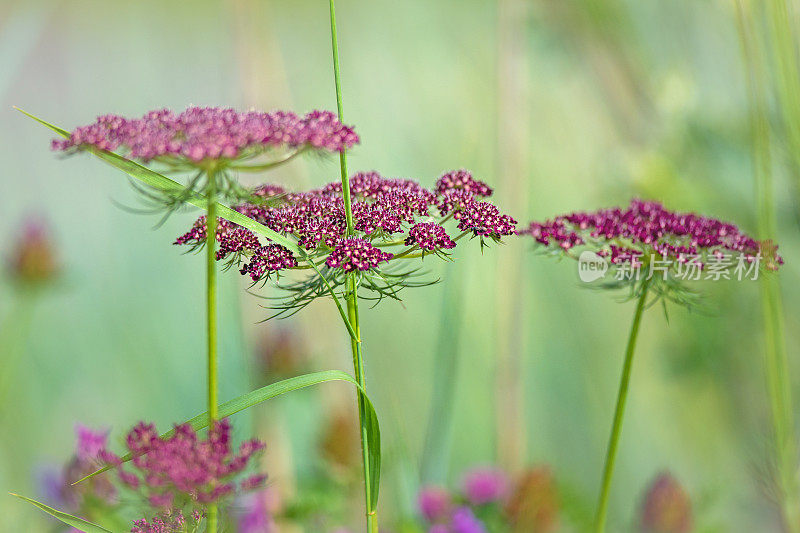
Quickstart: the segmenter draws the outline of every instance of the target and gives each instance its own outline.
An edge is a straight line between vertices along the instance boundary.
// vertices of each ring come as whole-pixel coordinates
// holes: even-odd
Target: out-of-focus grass
[[[202,260],[170,246],[175,235],[193,220],[194,213],[174,216],[164,227],[152,232],[153,220],[121,211],[109,201],[137,202],[122,175],[83,156],[64,161],[48,151],[48,134],[10,109],[15,104],[69,127],[110,111],[135,115],[154,107],[199,104],[296,108],[335,107],[325,4],[309,0],[289,2],[201,1],[191,5],[149,1],[109,4],[78,0],[71,2],[7,2],[0,6],[0,149],[0,246],[11,246],[13,230],[29,211],[44,213],[54,227],[71,283],[41,300],[14,390],[15,407],[4,429],[0,489],[34,494],[30,473],[40,462],[61,462],[70,454],[74,421],[112,428],[116,439],[139,418],[165,425],[192,415],[204,404]],[[527,33],[529,108],[516,119],[528,122],[529,213],[512,213],[522,222],[571,210],[623,203],[636,194],[663,200],[672,208],[702,211],[755,230],[745,91],[732,6],[725,2],[541,1],[533,2]],[[730,532],[769,528],[774,516],[751,476],[763,459],[769,432],[761,364],[757,290],[753,283],[706,283],[711,314],[697,315],[673,308],[669,323],[656,312],[645,317],[609,514],[617,524],[630,524],[642,490],[657,471],[671,469],[698,502],[698,522]],[[364,140],[350,156],[350,168],[418,178],[429,186],[441,171],[464,166],[505,194],[506,176],[496,175],[496,15],[493,1],[352,1],[337,4],[346,113]],[[576,498],[592,501],[598,484],[616,382],[630,309],[579,285],[572,265],[552,263],[526,253],[523,268],[530,317],[524,332],[531,339],[521,356],[529,461],[548,464]],[[387,412],[383,428],[387,451],[402,432],[414,465],[424,442],[443,286],[406,293],[403,306],[386,302],[375,310],[364,309],[362,323],[369,386],[379,412]],[[494,346],[491,335],[503,260],[528,242],[515,242],[490,251],[458,250],[464,320],[449,472],[454,481],[465,465],[494,461]],[[221,276],[221,399],[232,398],[248,386],[243,365],[239,305],[247,338],[254,338],[266,313],[241,291],[242,281],[231,273]],[[782,270],[789,360],[797,356],[800,248],[787,175],[776,169],[778,239],[787,264]],[[321,302],[294,319],[318,367],[350,367],[346,339],[335,326],[335,313]],[[312,393],[264,409],[287,409],[296,465],[314,451],[307,438],[327,412],[318,406],[309,418],[296,413],[317,397]],[[335,181],[337,161],[309,161],[271,176],[288,184]],[[0,529],[37,530],[43,522],[32,510],[0,497]],[[398,468],[386,463],[382,516],[391,517]],[[10,312],[10,291],[2,287],[0,313]],[[246,413],[236,421],[243,436],[248,432]]]

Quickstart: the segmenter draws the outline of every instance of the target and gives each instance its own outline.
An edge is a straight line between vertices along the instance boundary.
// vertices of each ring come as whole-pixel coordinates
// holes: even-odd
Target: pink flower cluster
[[[328,257],[326,261],[326,265],[332,268],[340,268],[346,272],[357,270],[364,271],[372,269],[376,267],[382,262],[390,260],[394,254],[384,252],[374,246],[364,239],[356,238],[344,238],[339,241],[333,251]]]
[[[733,224],[695,214],[669,211],[657,202],[634,199],[627,208],[604,209],[594,212],[578,212],[562,216],[543,222],[532,222],[526,230],[519,233],[530,235],[542,245],[556,247],[567,250],[580,245],[593,246],[599,255],[609,256],[612,263],[630,262],[640,255],[654,253],[682,262],[689,256],[701,254],[742,253],[751,261],[762,250],[762,244],[742,232]],[[782,259],[775,255],[775,264],[782,264]]]
[[[141,490],[153,507],[169,510],[175,508],[180,509],[184,503],[210,504],[234,493],[237,488],[232,478],[243,471],[254,454],[264,449],[264,444],[256,440],[244,441],[236,454],[232,449],[230,424],[226,419],[217,422],[210,428],[206,439],[200,439],[193,429],[187,424],[176,426],[172,436],[162,439],[152,424],[140,423],[131,430],[126,439],[127,447],[133,457],[132,463],[137,473],[123,469],[120,458],[105,450],[101,457],[109,464],[116,465],[120,480],[129,488]],[[245,491],[257,488],[267,477],[256,475],[246,479],[239,484],[239,490]]]
[[[358,143],[359,138],[352,128],[341,123],[333,112],[313,111],[302,117],[287,111],[266,112],[256,111],[239,112],[229,108],[205,107],[190,107],[178,114],[166,109],[150,111],[141,118],[128,119],[117,115],[103,115],[92,124],[76,128],[68,139],[52,141],[53,149],[62,151],[87,146],[112,151],[122,147],[129,151],[130,157],[147,161],[163,156],[184,158],[193,162],[209,159],[234,159],[245,153],[276,147],[301,148],[306,147],[340,153]]]
[[[418,496],[418,505],[421,515],[430,526],[429,533],[485,533],[487,529],[485,524],[474,515],[473,508],[494,504],[503,504],[509,493],[509,480],[504,472],[492,468],[480,468],[469,471],[463,478],[461,495],[455,496],[445,489],[438,487],[425,487]]]
[[[173,513],[166,513],[161,516],[152,518],[150,521],[143,519],[135,520],[130,533],[182,533],[187,531],[188,521],[180,510]],[[192,512],[192,519],[196,525],[202,518],[202,514],[198,511]]]
[[[432,222],[426,222],[414,225],[409,231],[408,236],[404,242],[407,245],[418,245],[422,250],[433,251],[439,249],[452,249],[457,245],[447,234],[444,227],[439,224]]]
[[[446,173],[438,181],[434,192],[411,180],[384,177],[376,172],[356,173],[349,181],[352,198],[353,225],[357,233],[354,240],[345,240],[347,224],[341,182],[333,182],[319,189],[297,193],[286,193],[278,186],[268,184],[255,189],[259,202],[239,205],[235,209],[283,235],[294,237],[300,246],[309,251],[327,255],[326,264],[332,268],[368,270],[392,258],[391,254],[379,250],[371,243],[391,240],[392,236],[408,232],[404,242],[430,252],[451,249],[456,244],[442,225],[432,221],[432,211],[446,218],[452,217],[458,220],[458,230],[476,237],[497,239],[515,233],[516,222],[510,216],[502,214],[496,206],[480,199],[492,193],[491,187],[473,178],[465,169]],[[289,251],[275,244],[263,249],[257,236],[248,230],[221,219],[216,237],[219,244],[217,259],[221,260],[231,256],[238,260],[241,254],[252,256],[251,263],[242,268],[242,272],[255,280],[297,264]],[[177,238],[176,244],[202,246],[206,237],[205,218],[201,216],[187,233]]]

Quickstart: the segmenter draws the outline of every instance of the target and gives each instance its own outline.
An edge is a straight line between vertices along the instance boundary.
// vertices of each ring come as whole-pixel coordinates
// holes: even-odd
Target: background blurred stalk
[[[433,386],[429,419],[421,461],[420,476],[423,484],[444,484],[447,480],[452,441],[453,419],[453,406],[455,402],[458,375],[460,347],[459,342],[463,325],[463,320],[460,313],[463,308],[463,288],[461,268],[447,267],[445,289],[442,298],[442,307],[437,348],[434,354]]]
[[[38,291],[34,289],[22,288],[15,293],[15,302],[4,321],[0,330],[0,423],[5,417],[5,408],[12,407],[5,402],[7,393],[17,368],[24,353],[24,349],[32,326],[33,311]]]
[[[775,80],[775,89],[780,109],[779,115],[785,137],[784,148],[788,155],[796,196],[795,210],[800,214],[800,70],[797,53],[797,26],[790,17],[789,8],[786,0],[766,0],[765,5],[767,16],[767,28],[772,51],[772,61]],[[774,214],[766,213],[773,218],[771,223],[774,229]],[[765,77],[765,71],[758,75]]]
[[[774,457],[777,480],[778,500],[785,529],[794,533],[800,530],[800,509],[798,500],[796,448],[788,362],[786,350],[781,292],[777,274],[763,276],[760,280],[765,344],[765,368],[773,425]],[[763,59],[765,54],[757,32],[757,20],[749,0],[736,0],[738,26],[748,82],[747,86],[750,103],[750,115],[759,238],[763,241],[773,240],[777,232],[774,206],[771,157],[771,141],[766,90],[767,71]],[[769,1],[768,10],[773,32],[779,29],[781,17],[786,15],[784,4],[782,16],[779,2]],[[791,122],[795,97],[800,98],[800,94],[781,96],[784,121]],[[779,74],[779,94],[787,89]],[[790,35],[772,36],[782,43]],[[794,135],[789,128],[786,133],[790,136]],[[786,52],[794,52],[790,45]],[[790,60],[784,57],[780,62]]]
[[[355,377],[362,390],[366,391],[366,386],[359,319],[356,272],[350,272],[347,277],[346,290],[347,310],[349,322],[356,336],[351,335],[351,344]],[[361,441],[365,495],[366,519],[366,532],[371,533],[378,533],[377,509],[373,508],[370,469],[366,403],[363,394],[357,391],[359,418]],[[330,0],[329,4],[330,16],[331,40],[338,116],[340,121],[344,123],[337,35],[334,0]],[[346,158],[346,150],[341,150],[340,155],[340,166],[343,196],[348,236],[353,235],[354,231],[352,210]]]
[[[530,136],[529,131],[529,109],[528,31],[530,4],[527,0],[498,0],[497,25],[497,144],[496,179],[502,190],[499,195],[506,210],[516,217],[528,217],[528,190],[530,186],[528,156]],[[524,334],[527,330],[526,300],[522,297],[526,293],[522,268],[525,246],[508,246],[497,254],[496,325],[497,368],[496,373],[496,442],[498,463],[508,471],[517,472],[525,465],[527,452],[527,427],[524,409],[523,376]]]

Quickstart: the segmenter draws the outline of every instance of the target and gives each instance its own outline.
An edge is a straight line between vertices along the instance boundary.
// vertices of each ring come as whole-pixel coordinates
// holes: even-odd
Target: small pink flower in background
[[[667,471],[658,475],[650,485],[641,508],[641,530],[646,533],[688,533],[693,530],[692,521],[692,510],[691,501],[688,495],[677,479]]]
[[[509,488],[509,482],[506,474],[498,469],[488,468],[479,468],[468,472],[464,477],[462,484],[464,494],[469,502],[474,505],[480,505],[497,502],[501,500],[507,496]]]
[[[75,428],[77,440],[76,455],[80,460],[85,461],[93,460],[98,458],[101,451],[105,449],[107,445],[107,441],[108,431],[96,431],[82,424],[78,423]]]
[[[26,220],[13,248],[8,263],[8,269],[11,276],[19,283],[31,285],[37,285],[54,279],[59,274],[59,266],[53,245],[51,232],[48,227],[41,219],[31,218]]]
[[[237,533],[277,533],[277,527],[273,519],[273,514],[279,510],[280,504],[279,497],[276,491],[269,487],[260,491],[248,494],[240,498],[239,503],[243,506],[237,520],[238,527]]]
[[[450,512],[452,504],[451,497],[448,491],[442,488],[436,487],[426,487],[421,490],[418,497],[418,503],[419,511],[428,522],[435,522],[447,518]]]

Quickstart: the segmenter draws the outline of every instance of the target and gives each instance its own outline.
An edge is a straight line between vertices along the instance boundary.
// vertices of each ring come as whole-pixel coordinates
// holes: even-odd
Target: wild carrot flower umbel
[[[327,111],[313,111],[301,117],[292,112],[284,111],[267,112],[255,111],[239,112],[231,108],[208,107],[190,107],[179,114],[167,109],[150,111],[140,118],[128,118],[111,114],[98,117],[94,123],[76,128],[68,139],[52,141],[53,150],[68,151],[89,147],[111,151],[122,149],[128,157],[148,161],[197,164],[205,160],[248,160],[270,150],[281,149],[299,150],[309,148],[338,152],[358,144],[359,138],[352,128],[340,123],[335,114]]]
[[[205,439],[201,439],[188,424],[176,426],[172,436],[161,438],[152,424],[140,423],[131,430],[126,439],[126,445],[132,457],[133,470],[126,469],[118,456],[105,450],[100,456],[109,464],[116,466],[119,479],[125,486],[142,494],[152,507],[171,513],[202,510],[239,492],[246,492],[259,488],[267,478],[262,475],[255,475],[238,482],[234,479],[245,470],[251,458],[258,452],[264,449],[264,444],[256,440],[245,441],[240,446],[237,453],[233,451],[231,439],[231,427],[226,418],[214,423]]]
[[[608,269],[615,269],[615,280],[604,285],[611,288],[628,285],[637,303],[628,340],[607,451],[594,523],[594,533],[604,533],[610,490],[621,431],[639,328],[649,295],[667,298],[681,304],[690,304],[693,293],[683,286],[682,281],[699,279],[702,272],[704,279],[731,279],[732,273],[742,280],[742,274],[756,278],[761,269],[776,270],[783,261],[772,243],[759,242],[741,231],[736,225],[695,214],[669,211],[658,202],[633,200],[627,208],[604,209],[591,213],[579,212],[561,216],[545,222],[533,222],[522,234],[530,235],[542,246],[553,254],[566,255],[584,261],[584,254],[591,251],[590,260],[607,258],[599,277]]]
[[[657,202],[633,200],[627,208],[602,209],[594,212],[577,212],[560,216],[544,222],[532,222],[527,229],[519,233],[532,236],[539,245],[551,252],[576,257],[581,251],[588,250],[605,259],[613,270],[616,281],[639,280],[644,277],[670,278],[674,280],[729,279],[733,276],[757,277],[760,267],[775,270],[784,261],[776,252],[776,246],[758,241],[744,233],[734,224],[692,213],[672,212]]]
[[[460,239],[467,236],[496,241],[515,232],[515,221],[492,204],[482,199],[491,194],[491,188],[474,178],[465,169],[446,173],[440,177],[433,192],[413,180],[383,177],[376,172],[359,172],[349,179],[355,235],[347,236],[347,216],[339,182],[330,183],[318,189],[296,193],[287,192],[279,186],[268,184],[255,189],[259,201],[237,205],[235,209],[282,235],[293,238],[308,253],[306,258],[295,257],[284,246],[264,242],[252,232],[223,219],[219,221],[216,237],[218,244],[216,259],[235,264],[245,263],[239,269],[255,281],[264,280],[290,269],[307,270],[309,260],[321,266],[328,282],[335,286],[343,284],[345,272],[358,272],[363,286],[384,295],[394,295],[394,289],[411,285],[407,276],[386,268],[395,265],[397,260],[421,258],[431,254],[445,258]],[[175,243],[200,248],[206,244],[206,218],[200,217],[189,231],[176,239]],[[448,235],[445,223],[456,218],[459,234],[454,237]],[[455,192],[462,194],[458,203],[451,202],[450,195]]]

